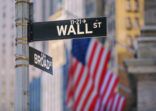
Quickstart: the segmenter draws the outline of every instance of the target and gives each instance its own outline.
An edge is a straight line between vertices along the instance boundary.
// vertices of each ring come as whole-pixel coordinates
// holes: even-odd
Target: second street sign
[[[83,38],[86,37],[93,37],[106,36],[106,17],[101,17],[97,18],[87,18],[79,19],[65,20],[59,21],[43,22],[39,22],[33,23],[29,25],[29,42],[38,41],[50,40],[65,39]]]
[[[53,74],[52,63],[52,58],[49,56],[31,47],[29,47],[29,63],[34,66],[42,70],[47,72],[48,73]]]

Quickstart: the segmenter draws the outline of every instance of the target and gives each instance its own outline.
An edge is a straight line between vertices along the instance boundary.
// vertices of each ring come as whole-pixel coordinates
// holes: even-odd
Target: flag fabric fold
[[[101,89],[99,94],[99,98],[98,102],[99,101],[96,106],[97,106],[95,110],[96,111],[105,111],[107,106],[108,106],[109,101],[112,96],[114,92],[117,87],[119,80],[118,76],[114,74],[112,73],[114,72],[112,72],[108,70],[107,69],[106,76],[104,78],[103,82],[101,86]]]
[[[114,93],[110,99],[108,105],[106,109],[106,111],[124,111],[124,109],[126,105],[126,99],[123,95],[122,97],[119,93]]]
[[[68,82],[66,94],[66,102],[69,108],[70,107],[72,110],[77,111],[106,111],[106,110],[110,111],[114,111],[113,110],[108,110],[108,107],[109,106],[113,106],[111,105],[116,103],[112,102],[109,101],[115,101],[114,93],[119,81],[119,79],[117,75],[113,74],[113,72],[108,70],[107,66],[110,58],[110,52],[109,48],[105,48],[101,43],[94,39],[86,38],[88,39],[75,39],[72,41],[71,62],[69,70]],[[124,111],[122,110],[115,110],[116,111]],[[120,102],[123,103],[125,102]],[[121,109],[123,108],[118,108]]]

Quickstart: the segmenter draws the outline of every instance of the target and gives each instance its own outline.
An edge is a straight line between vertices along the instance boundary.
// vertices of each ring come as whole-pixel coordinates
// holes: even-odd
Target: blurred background
[[[137,57],[136,50],[137,52],[137,40],[141,34],[141,30],[144,25],[144,0],[32,0],[34,7],[34,12],[33,17],[35,22],[60,20],[82,18],[96,17],[107,16],[107,40],[104,36],[97,39],[105,46],[111,45],[112,49],[111,58],[109,63],[109,67],[115,74],[119,76],[119,82],[117,90],[126,98],[126,106],[125,111],[129,111],[136,110],[137,106],[136,100],[137,102],[136,85],[136,81],[134,77],[128,74],[124,61],[133,58]],[[29,43],[31,44],[29,45],[49,55],[53,58],[53,75],[49,74],[29,65],[29,77],[30,99],[30,111],[70,111],[65,102],[66,98],[66,93],[68,78],[68,70],[70,62],[70,55],[72,47],[71,42],[73,40],[57,40],[55,41],[49,41]],[[17,81],[15,71],[15,40],[16,36],[15,15],[15,0],[0,0],[0,111],[14,111],[15,103],[15,82]]]

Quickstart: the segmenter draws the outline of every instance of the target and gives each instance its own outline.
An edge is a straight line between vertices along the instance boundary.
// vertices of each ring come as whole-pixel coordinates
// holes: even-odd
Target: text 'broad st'
[[[29,26],[29,42],[38,41],[50,40],[65,39],[80,38],[89,37],[93,37],[106,36],[106,19],[105,17],[102,17],[98,18],[86,18],[80,19],[64,20],[60,21],[44,22],[39,22],[33,23],[30,25]]]
[[[29,63],[34,66],[38,68],[51,74],[53,73],[52,66],[52,58],[49,56],[31,47],[29,47]]]

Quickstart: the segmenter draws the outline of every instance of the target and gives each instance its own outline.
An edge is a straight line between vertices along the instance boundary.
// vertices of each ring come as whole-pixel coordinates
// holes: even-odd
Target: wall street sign
[[[29,47],[29,63],[34,66],[38,68],[51,74],[53,74],[52,65],[52,58],[49,56],[31,47]]]
[[[52,40],[63,39],[72,39],[76,38],[93,37],[106,36],[106,31],[107,33],[106,26],[106,17],[101,17],[97,18],[88,18],[78,19],[64,20],[60,21],[42,22],[37,22],[29,24],[29,42],[38,41]]]

